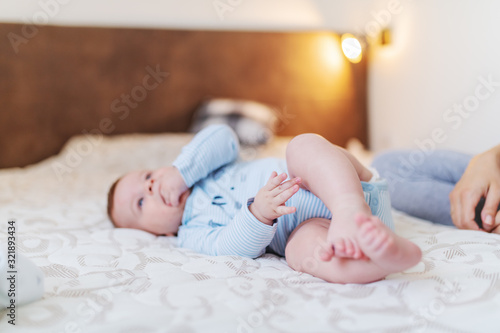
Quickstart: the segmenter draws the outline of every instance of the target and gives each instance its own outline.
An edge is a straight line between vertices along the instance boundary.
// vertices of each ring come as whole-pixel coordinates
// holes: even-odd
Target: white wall
[[[219,0],[107,0],[28,0],[20,1],[0,0],[0,22],[41,23],[72,25],[198,28],[209,29],[296,30],[305,29],[329,29],[342,32],[349,31],[371,35],[382,25],[389,25],[393,33],[393,43],[388,46],[372,48],[372,59],[369,85],[370,129],[372,148],[379,150],[388,148],[423,147],[452,148],[474,153],[500,143],[500,86],[486,87],[479,78],[500,83],[500,46],[497,35],[500,30],[500,20],[495,20],[500,12],[500,1],[448,0]],[[454,105],[464,105],[460,114],[453,110]]]
[[[0,21],[6,22],[43,21],[43,16],[48,16],[50,24],[73,25],[156,27],[178,27],[185,28],[275,30],[331,28],[338,29],[350,29],[354,25],[362,26],[369,17],[368,13],[362,10],[363,6],[374,1],[292,0],[119,0],[26,0],[18,1],[0,0]],[[43,15],[44,11],[50,15]]]
[[[390,46],[374,50],[370,81],[371,135],[373,146],[377,149],[392,147],[424,147],[450,148],[475,153],[500,143],[500,46],[498,35],[500,31],[500,1],[430,0],[406,1],[405,8],[399,15],[392,17],[394,43]],[[494,85],[489,92],[479,78],[493,81]]]

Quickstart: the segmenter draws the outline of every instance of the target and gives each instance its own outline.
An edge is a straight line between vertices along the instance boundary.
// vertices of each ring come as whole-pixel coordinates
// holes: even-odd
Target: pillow
[[[189,131],[195,133],[209,125],[214,124],[226,124],[234,130],[238,137],[241,144],[254,146],[267,143],[273,136],[277,121],[277,118],[273,109],[269,106],[255,101],[217,98],[205,101],[195,112],[192,124]]]

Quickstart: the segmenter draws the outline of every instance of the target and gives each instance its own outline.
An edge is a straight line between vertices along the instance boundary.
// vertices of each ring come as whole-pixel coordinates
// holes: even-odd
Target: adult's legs
[[[445,225],[453,225],[450,214],[450,207],[449,194],[464,172],[472,156],[457,152],[445,150],[437,150],[426,152],[415,150],[399,150],[382,153],[376,156],[372,164],[378,171],[383,178],[387,179],[393,207],[410,215]]]
[[[394,234],[391,230],[375,217],[362,213],[355,216],[355,222],[358,227],[355,237],[366,258],[359,259],[332,257],[328,262],[321,259],[322,253],[330,225],[330,221],[326,219],[316,218],[302,222],[289,237],[285,253],[287,262],[293,269],[310,274],[332,283],[366,283],[379,280],[392,273],[400,272],[417,264],[421,258],[421,252],[418,246],[407,240]]]

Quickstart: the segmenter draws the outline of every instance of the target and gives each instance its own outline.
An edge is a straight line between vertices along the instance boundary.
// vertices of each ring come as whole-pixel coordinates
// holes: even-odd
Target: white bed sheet
[[[32,259],[45,274],[45,295],[40,301],[16,309],[16,328],[9,324],[5,311],[0,312],[0,332],[302,332],[500,332],[500,236],[435,225],[395,212],[396,231],[419,245],[423,251],[423,260],[415,267],[404,272],[391,275],[381,281],[364,285],[337,285],[291,270],[284,259],[268,254],[254,260],[233,256],[210,257],[177,247],[175,237],[155,237],[143,231],[113,228],[106,216],[106,196],[108,187],[116,177],[131,169],[156,167],[169,164],[192,137],[188,134],[166,134],[162,135],[129,135],[103,139],[99,138],[74,137],[59,155],[24,169],[6,169],[0,171],[0,241],[5,240],[8,219],[15,219],[17,224],[18,251]],[[266,149],[241,151],[244,159],[268,156],[282,156],[287,139],[278,139]]]

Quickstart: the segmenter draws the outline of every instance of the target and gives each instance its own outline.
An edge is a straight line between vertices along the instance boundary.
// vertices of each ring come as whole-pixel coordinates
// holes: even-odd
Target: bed
[[[279,63],[295,72],[292,59],[280,57],[254,63],[254,70],[260,70],[254,81],[236,89],[234,82],[213,84],[213,76],[205,87],[198,86],[174,103],[165,103],[161,97],[174,95],[189,86],[185,72],[169,85],[161,86],[133,110],[143,118],[132,116],[122,120],[110,111],[110,103],[123,92],[130,92],[144,76],[143,60],[134,75],[118,74],[123,65],[89,86],[97,72],[76,71],[82,89],[74,89],[58,81],[64,73],[44,76],[40,68],[56,55],[61,66],[75,60],[84,67],[99,60],[111,67],[109,57],[132,66],[133,61],[105,48],[124,44],[111,37],[123,34],[120,29],[46,27],[26,45],[19,45],[19,55],[0,58],[0,69],[9,75],[0,77],[2,104],[9,113],[2,112],[3,147],[0,174],[0,241],[6,239],[8,218],[16,221],[17,249],[40,267],[45,277],[45,293],[42,300],[16,308],[16,328],[9,324],[5,311],[0,312],[0,332],[33,332],[464,332],[498,332],[500,307],[500,238],[495,235],[436,225],[394,211],[396,232],[418,244],[423,252],[423,260],[415,267],[370,284],[330,284],[307,274],[295,272],[278,256],[266,254],[254,260],[235,256],[210,257],[177,247],[176,237],[157,237],[142,231],[114,228],[106,216],[106,195],[110,184],[123,173],[137,168],[154,168],[171,163],[193,134],[186,133],[196,105],[208,96],[246,98],[280,106],[289,105],[295,118],[284,119],[276,134],[265,146],[243,148],[240,158],[244,160],[270,156],[282,157],[290,136],[307,130],[320,132],[334,142],[343,145],[354,136],[367,146],[365,91],[366,68],[344,63],[342,82],[350,87],[348,91],[327,99],[317,86],[305,95],[296,95],[296,88],[284,85],[291,72],[278,78],[263,78],[268,61],[280,71]],[[200,39],[220,50],[241,40],[247,50],[253,50],[252,43],[260,44],[264,38],[276,38],[289,46],[305,36],[301,33],[265,34],[186,31],[135,31],[127,31],[129,43],[145,38],[181,40],[189,48],[200,48]],[[206,59],[195,52],[180,52],[180,58],[189,56],[192,62],[186,67],[179,63],[161,68],[179,69],[179,73],[192,68],[203,70]],[[36,90],[41,103],[33,95],[5,94],[6,88]],[[101,119],[113,119],[113,133],[97,132]],[[23,26],[0,24],[1,35],[21,30]],[[50,53],[43,47],[48,40],[54,49],[69,44],[69,50]],[[22,86],[30,72],[25,68],[38,68],[30,87]],[[97,45],[96,49],[82,46],[77,57],[72,49],[76,37],[81,45]],[[222,66],[232,74],[242,65],[225,61]],[[360,150],[354,152],[368,165],[371,156]],[[313,113],[318,127],[310,127],[311,105],[318,109]],[[152,54],[133,55],[150,59],[162,52],[149,50]],[[45,118],[33,107],[45,103]],[[34,47],[38,58],[21,48]],[[299,96],[296,103],[289,103],[290,96]],[[256,89],[263,82],[267,82],[267,89]],[[326,34],[307,32],[315,38]],[[79,103],[67,103],[70,96]],[[12,46],[3,43],[4,51]]]
[[[500,303],[500,239],[494,235],[435,225],[394,211],[396,231],[419,245],[423,251],[423,260],[415,267],[377,282],[364,285],[334,285],[290,269],[283,258],[267,254],[255,260],[234,256],[211,257],[176,247],[176,237],[155,237],[143,231],[113,228],[105,213],[106,192],[109,185],[116,177],[129,170],[140,168],[153,168],[171,163],[192,134],[132,134],[105,138],[62,182],[55,179],[53,166],[64,161],[68,153],[88,143],[86,136],[77,136],[70,140],[59,154],[35,165],[22,169],[7,169],[0,172],[2,217],[16,217],[19,250],[33,260],[45,274],[45,295],[40,301],[18,308],[16,331],[37,332],[307,332],[497,332]],[[264,148],[244,148],[241,159],[271,156],[282,156],[288,137],[277,137]],[[0,331],[7,332],[11,327],[4,315],[0,322]],[[0,233],[6,235],[6,223],[2,223]]]

